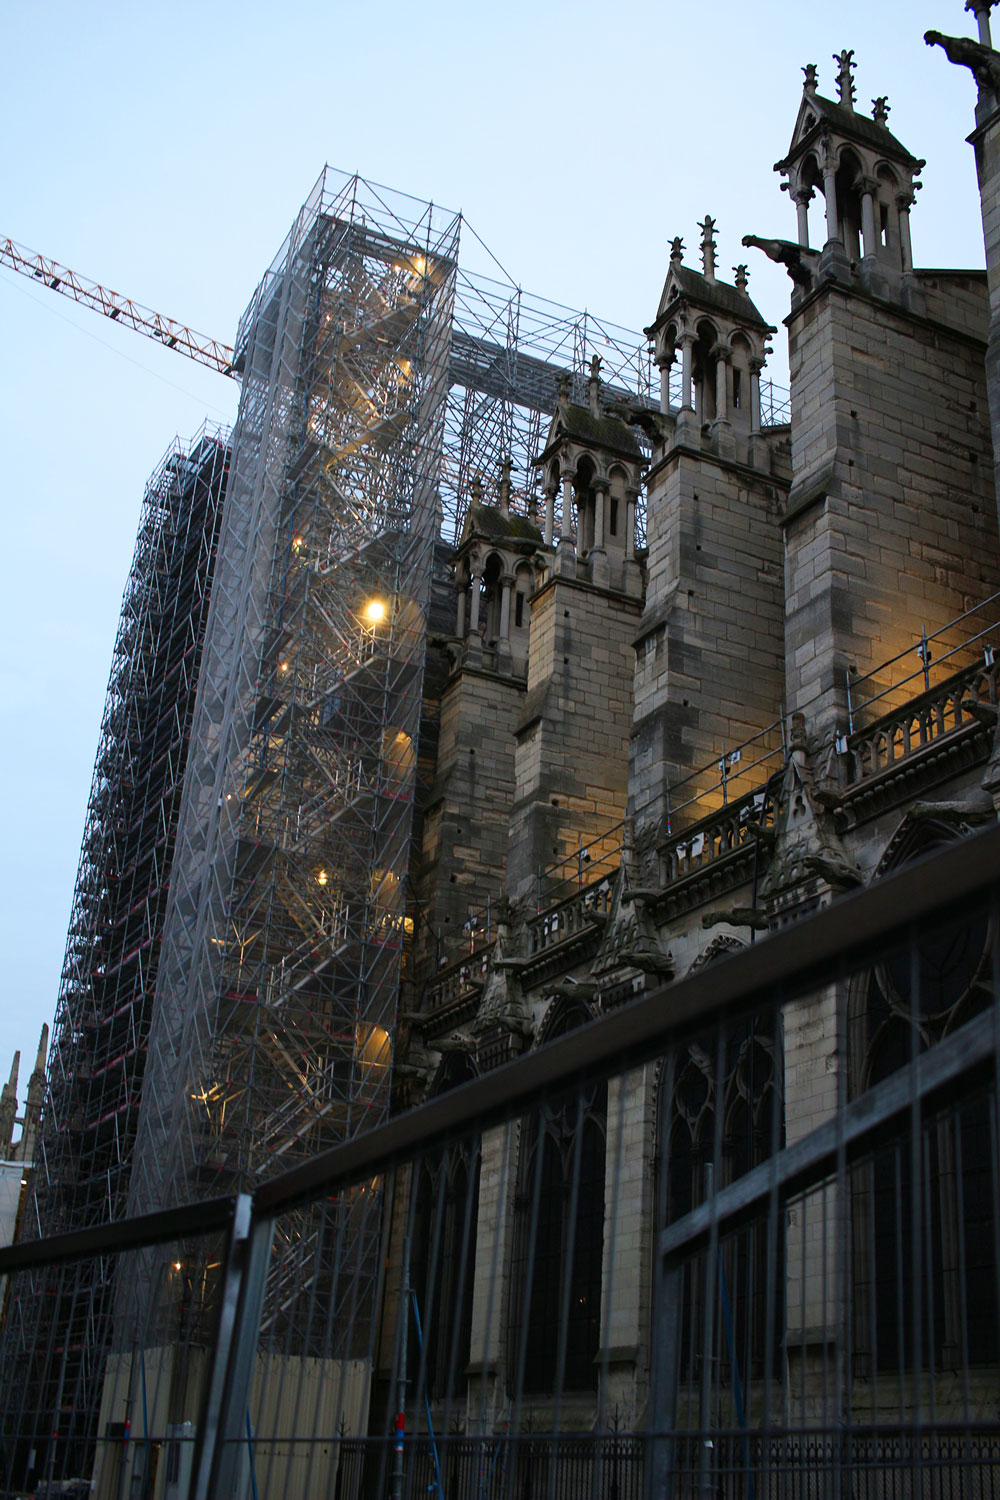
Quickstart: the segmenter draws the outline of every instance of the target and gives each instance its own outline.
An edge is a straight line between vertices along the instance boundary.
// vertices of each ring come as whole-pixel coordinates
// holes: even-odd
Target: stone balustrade
[[[494,943],[483,946],[455,961],[440,971],[433,981],[426,986],[423,1009],[428,1015],[460,1000],[482,987]]]
[[[744,846],[752,846],[757,828],[773,826],[773,805],[761,787],[719,808],[682,832],[669,837],[661,847],[664,886],[671,884]]]
[[[962,707],[963,701],[970,698],[993,705],[997,703],[997,666],[979,662],[954,674],[945,681],[911,699],[904,705],[883,716],[872,725],[847,737],[844,759],[848,786],[853,787],[876,777],[934,743],[975,722],[974,716]]]
[[[527,956],[533,957],[563,941],[594,926],[595,922],[609,913],[612,896],[612,880],[607,876],[582,887],[571,896],[540,913],[528,922]]]

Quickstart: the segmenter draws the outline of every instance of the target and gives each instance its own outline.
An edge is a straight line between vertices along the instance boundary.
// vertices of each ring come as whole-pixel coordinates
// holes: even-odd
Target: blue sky
[[[31,6],[0,0],[0,126],[5,149],[0,233],[206,333],[231,342],[239,315],[324,162],[460,210],[516,281],[531,291],[637,329],[653,318],[673,234],[682,235],[696,264],[697,222],[710,212],[718,221],[720,273],[748,258],[751,295],[778,330],[773,375],[783,379],[787,278],[739,240],[747,232],[794,239],[795,214],[770,168],[788,147],[806,62],[819,64],[821,92],[833,95],[834,51],[855,48],[859,109],[887,93],[891,128],[927,165],[912,221],[915,261],[924,266],[982,266],[983,253],[972,149],[974,83],[921,40],[925,28],[975,34],[961,0],[820,6],[723,0],[701,7],[646,0],[509,1],[501,7],[383,0],[379,6],[305,0],[284,9],[258,0]],[[0,594],[3,617],[0,926],[5,981],[0,1009],[0,1074],[15,1046],[33,1055],[40,1025],[53,1016],[90,779],[118,613],[145,481],[174,435],[189,436],[205,418],[233,420],[237,386],[0,268],[0,457],[7,581]],[[471,269],[489,271],[487,258],[467,233],[463,258]]]

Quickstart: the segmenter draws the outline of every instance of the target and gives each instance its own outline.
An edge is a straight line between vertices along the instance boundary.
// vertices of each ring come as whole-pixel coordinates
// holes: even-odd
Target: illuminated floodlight
[[[384,601],[376,597],[368,600],[362,611],[363,619],[369,626],[376,627],[386,619],[386,606]]]

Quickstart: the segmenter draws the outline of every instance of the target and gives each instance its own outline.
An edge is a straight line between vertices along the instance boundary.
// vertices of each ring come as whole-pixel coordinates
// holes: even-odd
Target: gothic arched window
[[[425,1159],[419,1167],[411,1233],[409,1286],[419,1316],[423,1347],[412,1312],[407,1349],[407,1377],[416,1387],[423,1367],[426,1393],[433,1398],[455,1395],[469,1360],[471,1335],[480,1169],[479,1139],[456,1143],[431,1159]],[[474,1070],[465,1062],[451,1067],[434,1093],[472,1078]]]
[[[523,1365],[523,1391],[531,1395],[596,1389],[600,1340],[601,1290],[605,1198],[606,1085],[601,1082],[561,1104],[543,1107],[523,1123],[516,1197],[511,1307],[508,1336],[508,1372],[511,1389],[516,1388]],[[566,1011],[546,1039],[562,1034],[588,1018],[585,1012]],[[558,1366],[565,1343],[564,1368]]]
[[[774,1121],[779,1075],[774,1016],[766,1015],[727,1027],[722,1048],[721,1078],[716,1034],[708,1034],[691,1043],[661,1069],[658,1104],[659,1140],[657,1228],[677,1221],[705,1200],[714,1182],[722,1188],[771,1156],[775,1140],[783,1145],[783,1120]],[[719,1250],[718,1289],[723,1290],[731,1313],[728,1331],[718,1315],[714,1321],[718,1346],[711,1358],[738,1364],[744,1382],[764,1365],[767,1330],[767,1266],[780,1264],[779,1247],[767,1247],[765,1222],[741,1231]],[[703,1354],[699,1336],[705,1320],[705,1265],[700,1259],[689,1263],[681,1321],[680,1378],[689,1383],[697,1381]],[[775,1346],[780,1337],[779,1296],[772,1297]],[[721,1103],[721,1137],[716,1158],[717,1111]],[[733,1346],[722,1349],[723,1338]]]
[[[854,1180],[856,1274],[854,1279],[860,1374],[911,1368],[919,1331],[921,1367],[954,1368],[997,1361],[1000,1351],[993,1202],[990,1103],[986,1095],[971,1094],[937,1119],[923,1122],[919,1155],[920,1191],[915,1200],[911,1143],[907,1137],[883,1146],[858,1168]],[[916,953],[907,948],[884,956],[856,989],[852,1007],[851,1052],[852,1091],[856,1094],[876,1085],[958,1029],[986,1006],[990,996],[989,971],[992,936],[987,918],[957,919],[919,935]],[[954,840],[954,831],[932,823],[904,829],[880,874]],[[915,1247],[919,1253],[920,1285],[914,1281]]]

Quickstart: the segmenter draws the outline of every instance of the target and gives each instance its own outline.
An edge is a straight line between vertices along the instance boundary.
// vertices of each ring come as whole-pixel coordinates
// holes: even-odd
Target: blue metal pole
[[[418,1343],[425,1372],[424,1387],[425,1409],[436,1477],[437,1492],[440,1500],[444,1500],[444,1495],[439,1458],[427,1391],[426,1366],[422,1329],[415,1289],[411,1293]]]

